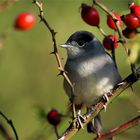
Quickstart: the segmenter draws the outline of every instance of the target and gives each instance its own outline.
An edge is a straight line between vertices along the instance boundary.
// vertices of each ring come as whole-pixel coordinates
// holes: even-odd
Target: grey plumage
[[[118,83],[122,80],[115,66],[114,62],[110,56],[106,53],[102,45],[99,40],[97,40],[95,36],[91,33],[86,31],[78,31],[71,35],[69,39],[67,41],[65,45],[61,45],[61,46],[66,48],[67,50],[68,57],[65,66],[65,70],[69,73],[67,73],[69,78],[73,84],[74,88],[74,103],[77,105],[85,105],[88,107],[92,104],[94,104],[95,99],[109,91]],[[71,94],[71,91],[69,85],[65,79],[64,81],[64,88],[68,96],[72,95]]]

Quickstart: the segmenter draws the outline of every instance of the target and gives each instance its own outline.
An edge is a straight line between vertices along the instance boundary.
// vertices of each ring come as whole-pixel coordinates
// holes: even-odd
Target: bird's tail
[[[92,120],[92,121],[87,124],[87,131],[90,133],[97,133],[95,134],[100,135],[101,129],[102,131],[102,127],[101,118],[99,114]]]

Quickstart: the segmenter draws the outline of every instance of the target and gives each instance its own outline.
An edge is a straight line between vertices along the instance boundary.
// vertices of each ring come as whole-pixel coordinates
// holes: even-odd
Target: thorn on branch
[[[50,33],[51,32],[53,36],[55,36],[57,32],[54,31],[54,29],[50,29]]]
[[[56,76],[63,76],[64,71],[60,71],[60,73]]]
[[[49,54],[55,54],[55,51],[53,51]]]
[[[39,22],[40,23],[44,20],[40,19]],[[41,16],[39,15],[38,15],[39,17]]]

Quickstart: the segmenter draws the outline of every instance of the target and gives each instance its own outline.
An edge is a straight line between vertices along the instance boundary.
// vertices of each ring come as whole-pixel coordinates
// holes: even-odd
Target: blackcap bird
[[[82,105],[88,107],[93,104],[98,97],[105,94],[106,93],[111,91],[115,85],[121,81],[121,78],[116,67],[114,62],[107,52],[105,51],[103,46],[99,40],[91,33],[87,31],[78,31],[71,35],[65,44],[59,46],[66,48],[67,52],[67,60],[65,66],[65,71],[66,71],[69,78],[73,85],[74,89],[74,97],[73,101],[75,105]],[[100,117],[98,116],[97,115],[92,123],[94,126],[93,131],[96,131],[98,134],[101,130],[101,124]],[[64,82],[64,88],[68,96],[71,98],[71,89],[67,81],[65,79]]]

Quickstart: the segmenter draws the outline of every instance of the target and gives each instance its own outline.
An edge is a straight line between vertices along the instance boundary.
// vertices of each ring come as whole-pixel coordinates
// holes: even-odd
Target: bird
[[[95,100],[99,97],[112,90],[116,84],[117,84],[121,81],[121,77],[112,58],[105,50],[102,44],[91,32],[82,30],[83,31],[77,31],[72,34],[68,39],[65,44],[60,45],[61,47],[66,49],[67,51],[67,59],[64,68],[65,72],[66,71],[67,75],[73,86],[73,96],[74,94],[73,103],[77,106],[86,107],[90,109],[90,106],[94,104]],[[98,134],[101,132],[102,128],[102,122],[101,124],[100,114],[99,114],[94,118],[95,119],[87,124],[88,128],[90,128],[89,133],[90,131],[94,132]],[[64,89],[67,95],[71,98],[71,88],[69,84],[65,78],[64,81]]]

